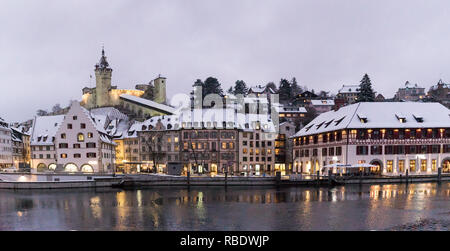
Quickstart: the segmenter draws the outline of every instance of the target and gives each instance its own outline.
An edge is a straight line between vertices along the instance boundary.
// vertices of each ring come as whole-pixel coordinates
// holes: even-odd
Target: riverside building
[[[108,117],[95,115],[82,107],[76,101],[71,104],[70,108],[66,115],[36,117],[33,126],[31,140],[32,172],[56,172],[79,173],[112,173],[115,159],[115,145],[110,134],[109,126],[114,123]]]
[[[442,166],[442,172],[450,173],[450,110],[438,103],[381,102],[365,103],[364,102],[343,107],[336,111],[327,112],[320,115],[293,136],[294,148],[294,172],[311,174],[322,170],[325,165],[334,163],[351,164],[357,164],[366,163],[374,165],[370,170],[372,174],[393,175],[404,175],[408,171],[411,175],[432,174],[438,172],[438,168]]]

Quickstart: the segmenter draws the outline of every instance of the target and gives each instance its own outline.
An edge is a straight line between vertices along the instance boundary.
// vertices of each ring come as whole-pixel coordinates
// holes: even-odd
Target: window
[[[432,171],[435,172],[436,172],[437,168],[437,163],[436,159],[433,159],[432,162]]]
[[[81,147],[81,145],[79,144],[73,144],[73,148],[76,149],[82,148]]]
[[[342,154],[342,147],[336,147],[336,156],[341,156]]]
[[[75,155],[74,153],[74,158],[81,158],[81,154],[77,153]]]
[[[81,129],[85,129],[86,128],[86,124],[85,123],[81,123],[80,126]]]
[[[405,161],[403,160],[399,160],[398,162],[399,172],[404,173],[405,171]]]
[[[64,159],[67,158],[67,154],[64,153],[59,156]]]
[[[84,134],[80,133],[77,135],[77,138],[78,142],[84,142]]]
[[[409,168],[411,172],[416,172],[416,160],[412,159],[414,160],[410,160],[410,163]]]
[[[357,146],[356,151],[357,149],[356,154],[357,155],[368,155],[368,146]]]
[[[96,158],[96,153],[88,153],[86,154],[87,158]]]
[[[88,131],[87,137],[89,138],[93,138],[93,133],[89,132]]]
[[[392,160],[388,160],[386,164],[386,169],[388,173],[392,173],[393,171],[393,162]]]
[[[67,149],[68,148],[68,144],[66,143],[60,143],[59,146],[60,149]]]
[[[64,133],[61,134],[61,139],[66,139],[66,134]]]
[[[73,116],[73,120],[77,120],[77,116]]]
[[[72,124],[67,124],[67,129],[72,129]]]
[[[381,155],[382,153],[382,146],[380,146],[374,145],[376,146],[371,146],[371,154],[374,155]]]

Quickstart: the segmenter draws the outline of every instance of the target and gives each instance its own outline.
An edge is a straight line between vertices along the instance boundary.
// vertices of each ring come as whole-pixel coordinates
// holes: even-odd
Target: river
[[[358,185],[330,188],[302,187],[277,188],[267,187],[204,187],[180,188],[168,187],[127,190],[109,188],[105,189],[40,190],[26,191],[16,191],[4,190],[0,191],[0,230],[245,230],[416,230],[450,230],[450,183],[422,183],[424,184]]]

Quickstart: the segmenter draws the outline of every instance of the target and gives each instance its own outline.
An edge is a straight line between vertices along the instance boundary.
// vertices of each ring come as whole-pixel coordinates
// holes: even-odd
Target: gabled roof
[[[399,102],[363,102],[343,107],[336,111],[331,111],[323,113],[317,117],[293,136],[295,137],[304,136],[337,130],[347,129],[370,128],[444,128],[450,127],[450,110],[444,106],[438,103]],[[327,127],[321,123],[327,123],[332,121]]]
[[[56,134],[58,129],[62,123],[64,119],[65,115],[58,115],[54,116],[37,116],[33,124],[32,133],[31,140],[30,138],[31,145],[53,145],[53,138]]]
[[[176,110],[172,107],[162,104],[160,104],[150,100],[142,98],[127,94],[123,94],[121,95],[120,96],[120,100],[121,99],[135,103],[143,106],[157,111],[160,112],[168,114],[174,114]]]
[[[358,85],[343,85],[341,89],[337,92],[340,93],[358,93],[359,91],[360,86]]]

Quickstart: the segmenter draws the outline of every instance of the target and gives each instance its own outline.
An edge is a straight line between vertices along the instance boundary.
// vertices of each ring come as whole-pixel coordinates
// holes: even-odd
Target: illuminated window
[[[436,172],[437,167],[437,163],[436,159],[433,159],[432,162],[432,171],[435,172]]]
[[[386,168],[388,173],[392,173],[393,171],[393,162],[392,160],[388,160],[386,166]]]
[[[86,173],[93,173],[94,171],[92,166],[87,164],[83,165],[81,168],[81,172]]]
[[[59,156],[64,159],[67,158],[67,154],[64,153]]]
[[[405,161],[403,160],[399,160],[398,164],[399,168],[399,172],[403,172],[401,173],[405,172],[405,166],[404,168]]]
[[[80,133],[77,135],[77,138],[78,142],[84,142],[84,134]]]
[[[421,160],[421,171],[424,172],[427,170],[427,160]]]
[[[411,172],[415,172],[416,170],[416,160],[410,160],[410,163],[409,168]]]
[[[87,134],[88,138],[93,138],[93,133],[90,132]]]
[[[78,171],[78,167],[74,164],[71,163],[66,165],[64,170],[66,171],[64,172],[76,172]]]

